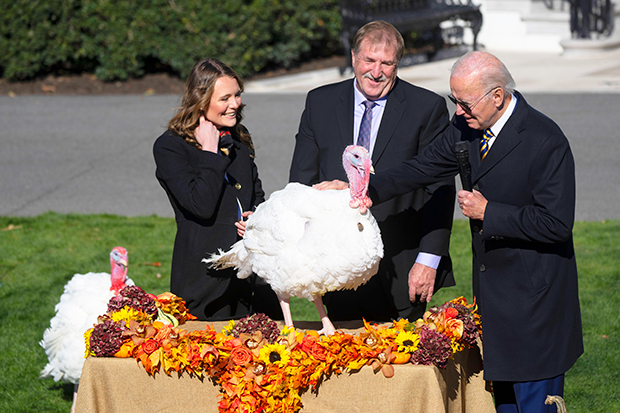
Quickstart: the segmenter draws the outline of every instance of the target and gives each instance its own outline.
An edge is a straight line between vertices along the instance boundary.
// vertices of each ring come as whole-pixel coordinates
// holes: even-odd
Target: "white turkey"
[[[50,327],[46,329],[43,335],[43,339],[39,344],[45,349],[49,362],[41,372],[41,378],[52,378],[56,381],[62,381],[75,384],[77,388],[85,358],[85,347],[84,332],[96,324],[98,316],[106,313],[109,300],[116,295],[127,285],[134,285],[133,281],[127,277],[128,258],[126,249],[122,247],[115,247],[110,254],[111,273],[99,273],[75,274],[69,282],[65,285],[63,294],[55,308],[56,313],[50,322]],[[76,393],[74,391],[74,403]]]
[[[368,153],[362,146],[348,146],[343,155],[343,165],[349,181],[350,190],[328,190],[322,191],[297,183],[290,183],[282,190],[274,192],[267,201],[257,207],[256,211],[248,218],[244,238],[233,245],[228,252],[220,251],[204,261],[219,268],[236,267],[240,279],[255,273],[269,283],[279,299],[287,326],[293,326],[289,303],[291,296],[306,298],[314,303],[320,315],[323,328],[318,333],[332,334],[335,330],[323,306],[322,297],[326,292],[344,289],[355,289],[366,282],[376,273],[383,254],[383,246],[379,228],[370,211],[366,209],[369,199],[367,195],[369,177],[372,167]],[[361,208],[350,208],[354,204]]]

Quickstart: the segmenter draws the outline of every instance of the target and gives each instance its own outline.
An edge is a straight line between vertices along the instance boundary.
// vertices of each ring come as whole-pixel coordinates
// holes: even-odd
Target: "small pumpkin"
[[[407,352],[393,352],[392,354],[394,357],[392,361],[390,362],[393,364],[403,364],[408,363],[411,357],[411,353]]]

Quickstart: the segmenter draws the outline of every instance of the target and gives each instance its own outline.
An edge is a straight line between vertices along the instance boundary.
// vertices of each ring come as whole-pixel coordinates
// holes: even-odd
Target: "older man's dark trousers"
[[[516,382],[494,381],[493,386],[496,409],[497,413],[556,413],[557,409],[555,404],[547,405],[544,402],[548,395],[554,395],[563,397],[564,383],[564,373],[554,378],[529,382]]]

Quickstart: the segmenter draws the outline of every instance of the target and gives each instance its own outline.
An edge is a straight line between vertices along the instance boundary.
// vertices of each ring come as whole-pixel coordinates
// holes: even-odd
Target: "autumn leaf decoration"
[[[475,304],[469,306],[462,296],[427,311],[423,318],[412,323],[402,319],[386,326],[372,325],[364,321],[364,331],[356,335],[338,331],[331,336],[320,336],[314,331],[301,332],[293,328],[281,328],[264,314],[255,314],[230,324],[219,333],[210,324],[203,330],[189,332],[179,326],[191,318],[182,299],[168,292],[158,296],[144,295],[153,299],[158,310],[175,318],[180,324],[167,323],[143,297],[141,292],[134,289],[130,292],[141,304],[142,309],[123,307],[101,316],[97,325],[85,333],[87,356],[133,357],[142,365],[148,374],[164,373],[170,375],[176,373],[199,377],[209,377],[222,388],[218,404],[221,413],[246,412],[297,412],[302,408],[301,393],[320,384],[334,374],[357,371],[367,365],[389,378],[396,374],[395,364],[407,363],[433,365],[444,367],[452,354],[475,344],[481,332],[480,321]]]

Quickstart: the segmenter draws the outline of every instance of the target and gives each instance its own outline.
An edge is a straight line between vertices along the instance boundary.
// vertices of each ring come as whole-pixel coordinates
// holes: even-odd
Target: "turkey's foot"
[[[284,318],[284,322],[287,327],[292,327],[294,326],[290,309],[290,298],[285,299],[279,296],[278,297],[279,303],[281,307],[283,314]]]
[[[314,295],[313,298],[313,302],[319,313],[323,327],[322,329],[318,331],[318,334],[331,335],[335,333],[335,328],[332,323],[329,319],[327,315],[326,311],[322,302],[322,297],[319,295]]]

